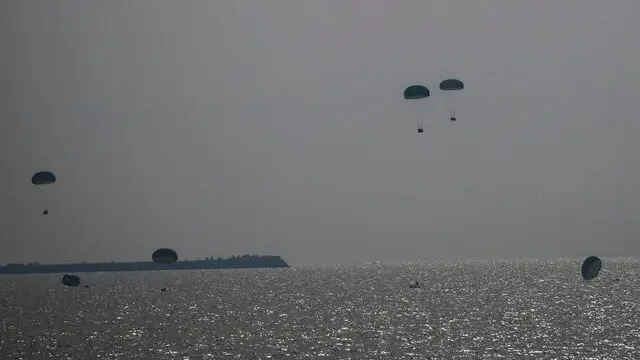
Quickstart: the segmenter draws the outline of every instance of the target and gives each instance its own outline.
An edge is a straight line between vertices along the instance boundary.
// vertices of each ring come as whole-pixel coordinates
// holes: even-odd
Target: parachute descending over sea
[[[582,265],[581,270],[582,275],[585,280],[591,280],[597,277],[602,267],[602,261],[596,256],[589,256],[584,260]]]
[[[465,86],[461,80],[457,79],[450,78],[444,80],[440,83],[439,88],[445,96],[446,107],[449,112],[451,122],[452,121],[456,121],[457,119],[455,111],[459,104],[460,100],[460,92],[462,92]]]
[[[429,106],[426,100],[430,95],[430,91],[426,86],[422,85],[411,85],[404,90],[404,100],[412,100],[409,105],[413,111],[415,116],[416,116],[417,128],[418,133],[423,133],[424,118],[426,114],[427,107]]]
[[[46,171],[40,171],[32,175],[31,179],[31,183],[39,187],[45,187],[41,191],[42,214],[47,216],[48,212],[48,202],[46,198],[45,193],[47,185],[54,184],[57,180],[56,176],[52,172]]]

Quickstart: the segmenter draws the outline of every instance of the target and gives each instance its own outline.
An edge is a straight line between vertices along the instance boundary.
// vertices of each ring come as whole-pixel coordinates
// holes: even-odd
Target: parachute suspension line
[[[38,186],[36,190],[39,198],[41,215],[48,215],[50,198],[49,200],[50,193],[52,189],[48,189],[47,186]]]
[[[48,241],[53,241],[54,237],[55,239],[56,232],[54,232],[53,225],[50,220],[49,216],[38,216],[38,223],[37,227],[38,237],[42,237]]]
[[[40,199],[41,211],[44,214],[47,210],[48,212],[48,204],[46,191],[49,190],[44,187],[38,187],[37,191],[38,191]]]

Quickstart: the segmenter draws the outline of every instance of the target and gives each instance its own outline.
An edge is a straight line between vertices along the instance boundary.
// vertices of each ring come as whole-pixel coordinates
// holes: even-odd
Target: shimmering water
[[[595,281],[585,283],[579,275],[580,259],[575,260],[417,264],[394,266],[371,265],[351,268],[230,270],[80,274],[90,288],[68,288],[60,285],[60,275],[24,275],[0,277],[0,359],[473,359],[640,359],[640,319],[638,305],[640,299],[639,262],[635,260],[605,260],[604,269]],[[408,283],[419,280],[423,288],[410,290]]]

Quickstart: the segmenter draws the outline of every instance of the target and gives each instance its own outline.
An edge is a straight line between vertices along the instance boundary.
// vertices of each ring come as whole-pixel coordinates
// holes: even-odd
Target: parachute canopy
[[[41,171],[43,172],[38,172],[33,175],[31,179],[32,184],[37,185],[42,185],[51,184],[56,182],[56,177],[53,173],[46,171]]]
[[[414,85],[407,87],[404,91],[404,98],[408,100],[421,99],[426,98],[430,96],[430,92],[427,87],[426,87],[422,85]]]
[[[166,248],[160,248],[155,251],[152,255],[153,262],[158,263],[173,263],[177,261],[178,257],[177,253],[173,250]]]
[[[584,261],[581,269],[582,275],[585,280],[591,280],[595,278],[599,273],[601,269],[602,265],[602,261],[598,257],[594,256],[588,256]]]
[[[441,82],[439,86],[440,90],[446,91],[459,90],[463,90],[464,88],[464,84],[461,80],[455,79],[446,79]]]
[[[76,287],[79,286],[80,282],[80,278],[78,276],[66,274],[62,278],[62,284],[66,286]]]

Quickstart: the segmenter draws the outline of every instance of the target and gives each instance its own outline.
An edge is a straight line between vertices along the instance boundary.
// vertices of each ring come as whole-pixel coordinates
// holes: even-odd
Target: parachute
[[[51,184],[56,182],[56,177],[53,173],[46,171],[41,171],[43,172],[38,172],[33,175],[31,179],[32,184],[37,185],[44,185]]]
[[[595,278],[599,273],[601,269],[602,265],[602,261],[598,257],[594,256],[588,256],[584,261],[581,268],[582,275],[585,280],[591,280]]]
[[[404,90],[404,99],[409,100],[423,100],[419,102],[412,102],[413,106],[412,109],[414,110],[417,121],[418,132],[421,133],[423,132],[424,117],[426,113],[426,109],[424,108],[427,104],[424,100],[431,96],[428,88],[422,85],[411,85]]]
[[[464,84],[461,80],[455,79],[446,79],[441,82],[439,86],[440,90],[444,92],[445,96],[446,105],[449,112],[451,121],[456,121],[455,109],[457,106],[459,93],[464,89]]]
[[[66,274],[62,278],[62,284],[66,286],[75,287],[79,286],[80,282],[80,278],[78,276]]]
[[[177,261],[178,257],[177,253],[173,250],[166,248],[160,248],[153,252],[152,256],[153,262],[158,263],[166,264],[169,263],[173,263]]]
[[[31,183],[39,187],[41,186],[50,185],[56,182],[57,180],[56,176],[52,172],[46,171],[41,171],[34,174],[31,179]],[[41,193],[42,212],[43,216],[48,214],[48,208],[44,193],[44,188],[42,195]]]

